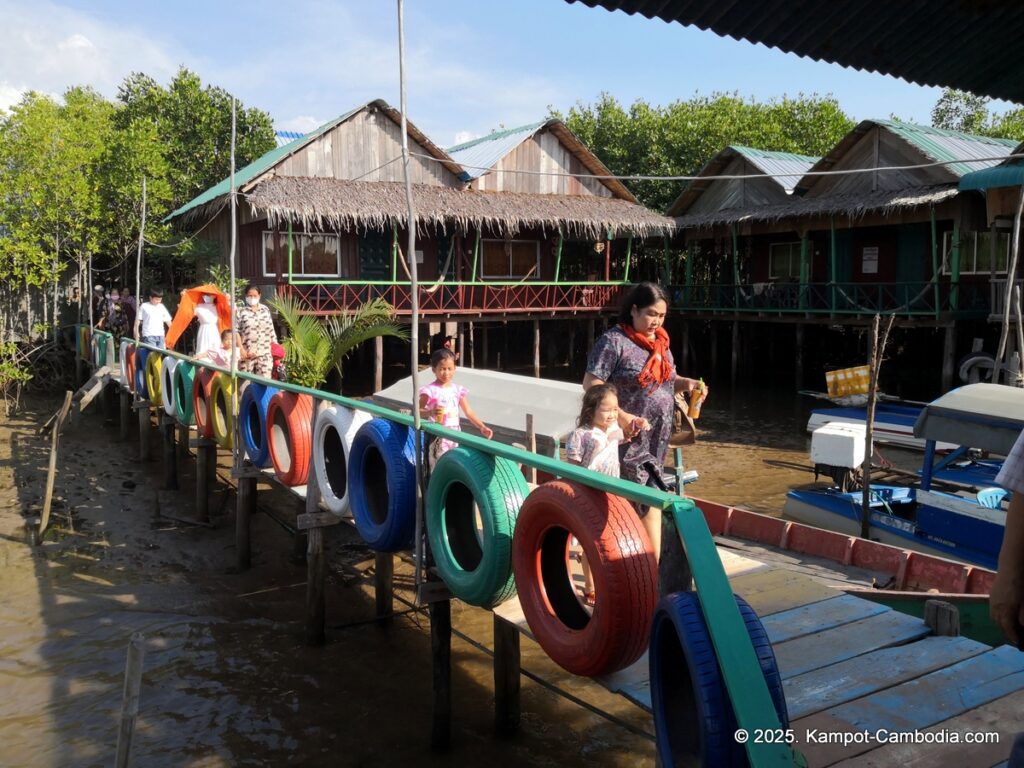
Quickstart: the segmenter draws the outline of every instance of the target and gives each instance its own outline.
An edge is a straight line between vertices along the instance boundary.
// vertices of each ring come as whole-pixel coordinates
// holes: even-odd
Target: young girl
[[[454,354],[450,349],[442,348],[435,351],[430,357],[430,365],[435,377],[435,381],[419,389],[419,407],[421,417],[433,420],[449,429],[460,430],[460,410],[485,438],[491,439],[493,431],[477,417],[469,404],[465,387],[453,383],[456,367]],[[430,451],[432,464],[444,453],[458,444],[445,438],[438,438],[432,443]]]
[[[619,444],[628,441],[618,423],[619,407],[616,387],[611,384],[600,384],[592,387],[584,393],[580,415],[577,420],[577,427],[569,437],[566,444],[567,461],[613,477],[620,477]],[[591,571],[585,557],[581,555],[579,559],[582,566],[585,583],[584,599],[588,605],[595,605],[595,594]],[[634,428],[642,428],[643,424],[634,424]]]
[[[238,351],[237,361],[244,359],[245,351],[241,346],[240,338],[236,332],[233,339],[231,329],[225,329],[220,335],[220,347],[216,349],[209,349],[201,353],[196,355],[196,359],[209,359],[217,365],[227,368],[231,366],[232,342],[237,347]]]

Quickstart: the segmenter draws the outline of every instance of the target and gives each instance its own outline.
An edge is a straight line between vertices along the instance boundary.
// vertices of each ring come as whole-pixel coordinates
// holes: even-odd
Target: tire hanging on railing
[[[122,388],[130,392],[134,391],[134,364],[135,348],[133,344],[126,340],[121,343],[121,357],[120,361],[121,371]]]
[[[233,430],[232,399],[234,392],[233,382],[228,374],[218,372],[213,378],[208,406],[213,436],[217,444],[222,448],[228,449],[232,448]]]
[[[357,530],[367,545],[376,551],[395,552],[411,546],[415,531],[415,467],[409,450],[415,445],[410,438],[410,429],[381,418],[376,418],[367,422],[358,430],[352,445],[349,467],[349,485],[351,508]]]
[[[129,341],[126,339],[122,339],[119,345],[118,352],[118,368],[122,383],[127,385],[127,358],[129,345]]]
[[[162,375],[163,355],[156,352],[152,352],[147,356],[145,374],[148,398],[153,406],[160,407],[162,400]]]
[[[244,448],[253,465],[259,468],[269,467],[270,461],[267,415],[270,400],[281,390],[277,388],[253,382],[242,393],[239,410],[240,430]]]
[[[106,337],[98,333],[93,335],[91,342],[92,352],[92,362],[95,369],[98,369],[105,364],[106,356]]]
[[[193,383],[195,372],[195,368],[191,362],[180,360],[174,370],[174,393],[175,417],[180,425],[190,426],[194,423],[193,406]]]
[[[335,515],[348,514],[350,506],[349,470],[352,443],[361,426],[372,419],[367,413],[335,404],[329,404],[318,412],[313,438],[313,469],[324,506]]]
[[[270,399],[267,409],[266,426],[270,458],[278,479],[286,486],[302,485],[307,482],[312,444],[311,438],[313,401],[311,396],[287,391],[279,391]]]
[[[135,357],[135,371],[134,375],[135,391],[140,399],[145,400],[149,399],[149,393],[147,383],[147,366],[150,350],[144,347],[137,347]]]
[[[657,566],[649,537],[631,504],[625,499],[568,481],[556,480],[538,487],[527,497],[518,516],[513,542],[513,565],[518,596],[526,619],[537,642],[554,661],[572,674],[595,676],[622,669],[637,660],[646,648],[652,615],[657,601]],[[596,597],[592,615],[588,613],[572,581],[568,567],[570,535],[579,541],[591,567]]]
[[[176,405],[175,398],[176,394],[174,378],[175,371],[180,362],[179,359],[169,356],[165,356],[162,367],[161,376],[161,393],[163,409],[168,416],[176,419]]]
[[[712,766],[749,766],[744,746],[734,738],[737,722],[696,592],[678,592],[666,596],[658,604],[652,624],[649,658],[652,710],[656,733],[659,764],[667,768],[695,765]],[[767,633],[756,613],[743,598],[736,596],[736,601],[765,678],[782,730],[789,729],[789,720],[781,678]]]
[[[499,604],[516,593],[512,568],[512,542],[518,513],[530,490],[517,463],[461,446],[448,451],[440,457],[431,473],[426,502],[425,518],[431,549],[438,572],[454,596],[472,605],[491,607]]]
[[[198,432],[201,437],[208,439],[213,439],[213,422],[211,410],[211,391],[214,378],[217,372],[207,368],[199,368],[194,376],[193,385],[193,413]]]

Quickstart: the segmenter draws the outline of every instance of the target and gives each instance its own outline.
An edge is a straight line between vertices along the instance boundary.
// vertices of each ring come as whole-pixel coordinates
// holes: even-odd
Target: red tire
[[[633,507],[624,499],[568,481],[555,480],[537,488],[526,498],[517,519],[513,543],[513,566],[520,603],[534,637],[550,658],[572,674],[595,676],[620,670],[636,661],[646,649],[653,614],[657,601],[657,566],[650,540]],[[596,598],[592,615],[588,614],[577,595],[567,567],[570,534],[580,542],[592,569]]]
[[[277,476],[281,483],[288,487],[306,484],[310,465],[312,443],[311,436],[313,400],[311,396],[282,390],[272,397],[267,408],[267,432],[270,457]]]
[[[212,384],[217,372],[206,368],[200,368],[194,377],[192,393],[193,401],[193,411],[198,433],[201,437],[210,439],[214,438],[213,423],[210,410],[212,389]]]

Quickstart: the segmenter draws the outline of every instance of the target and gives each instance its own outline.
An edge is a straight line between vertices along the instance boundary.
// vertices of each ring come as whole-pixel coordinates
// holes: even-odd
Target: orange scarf
[[[653,342],[644,334],[639,333],[632,325],[623,323],[620,327],[625,335],[638,346],[649,352],[648,358],[637,378],[639,385],[645,390],[675,379],[676,373],[668,358],[669,348],[669,336],[662,326],[656,329]]]

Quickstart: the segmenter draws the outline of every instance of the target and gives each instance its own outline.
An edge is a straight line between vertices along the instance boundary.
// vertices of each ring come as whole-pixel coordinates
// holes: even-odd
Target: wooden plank
[[[779,569],[772,569],[767,571],[747,574],[731,579],[734,592],[743,596],[760,616],[765,616],[834,597],[837,591],[806,576]]]
[[[774,645],[867,618],[891,610],[884,605],[847,595],[841,594],[829,599],[803,606],[764,617],[762,621],[769,638]]]
[[[495,729],[499,736],[512,736],[520,725],[520,687],[521,661],[519,632],[512,626],[495,615],[493,619],[494,657],[493,671],[495,696]]]
[[[916,679],[796,721],[792,724],[799,747],[812,766],[826,766],[870,751],[878,745],[863,736],[881,730],[904,733],[925,729],[1008,695],[1024,689],[1024,654],[1009,645],[995,649]],[[846,745],[814,743],[808,739],[808,734],[845,733],[858,738],[858,742]]]
[[[845,661],[786,679],[784,685],[790,718],[794,720],[822,711],[913,679],[988,651],[988,646],[966,638],[926,637],[910,644],[880,649]]]
[[[743,574],[763,571],[772,570],[772,566],[718,546],[717,550],[724,569],[727,575],[731,580],[735,577]]]
[[[341,522],[341,518],[339,516],[329,512],[309,512],[297,515],[297,530],[308,530],[313,528],[333,526]]]
[[[774,646],[775,656],[783,679],[832,665],[878,649],[907,643],[928,635],[930,631],[920,619],[889,611],[841,626],[785,642]]]
[[[649,660],[647,651],[629,667],[611,674],[595,678],[595,681],[607,688],[610,692],[619,694],[648,712],[652,712],[649,670]]]
[[[903,743],[888,743],[868,753],[839,763],[844,768],[881,768],[885,766],[900,766],[904,768],[922,768],[936,766],[947,766],[962,768],[975,766],[1006,765],[1005,759],[1009,754],[1016,736],[1024,730],[1024,692],[1016,692],[924,730],[921,734],[936,734],[930,743]],[[965,743],[969,732],[975,740],[975,734],[992,734],[993,743]]]
[[[57,468],[57,458],[61,431],[70,411],[73,395],[71,391],[67,390],[61,407],[57,412],[51,435],[51,445],[45,489],[43,507],[38,530],[38,535],[35,539],[36,543],[40,543],[48,528]]]

